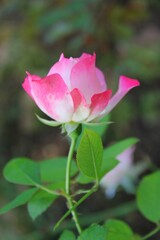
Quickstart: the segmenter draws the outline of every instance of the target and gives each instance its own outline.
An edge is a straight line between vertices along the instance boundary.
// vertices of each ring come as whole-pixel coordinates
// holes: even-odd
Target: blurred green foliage
[[[119,75],[123,74],[140,80],[141,86],[129,94],[112,113],[111,120],[116,124],[111,124],[104,140],[106,144],[131,135],[140,138],[140,152],[138,156],[138,160],[144,156],[148,157],[159,167],[159,141],[160,127],[159,122],[160,83],[159,79],[160,51],[159,45],[160,39],[159,21],[160,1],[156,0],[116,0],[112,1],[106,0],[28,0],[2,0],[0,11],[0,25],[1,29],[0,50],[1,59],[0,80],[0,148],[1,168],[11,157],[26,156],[39,160],[54,155],[61,155],[66,154],[67,144],[57,144],[65,140],[60,139],[58,130],[52,130],[39,124],[33,112],[38,110],[21,89],[21,84],[25,76],[25,70],[42,76],[46,74],[49,69],[58,59],[62,51],[66,57],[73,56],[80,56],[82,52],[97,53],[97,66],[103,70],[107,79],[108,86],[116,90]],[[22,217],[18,209],[14,214],[20,219],[15,221],[12,213],[5,217],[0,228],[5,240],[52,239],[47,233],[49,219],[54,219],[48,214],[45,219],[41,219],[33,225],[22,211]],[[0,200],[1,205],[13,196],[10,189],[1,179],[0,189],[3,196]],[[42,232],[36,231],[39,225],[43,226]],[[13,227],[4,229],[5,222]],[[57,212],[55,217],[59,216],[61,212]],[[18,187],[15,191],[19,192]],[[22,222],[25,223],[22,228]]]

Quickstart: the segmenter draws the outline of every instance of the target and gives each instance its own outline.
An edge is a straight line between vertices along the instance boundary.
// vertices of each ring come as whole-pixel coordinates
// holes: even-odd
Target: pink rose
[[[127,93],[131,89],[139,85],[139,81],[123,76],[120,77],[118,90],[112,98],[111,95],[112,91],[107,89],[105,78],[101,70],[95,66],[96,55],[94,53],[92,57],[92,55],[84,53],[78,58],[65,58],[63,54],[61,54],[59,61],[53,65],[49,72],[46,76],[42,78],[38,76],[29,74],[27,71],[27,76],[24,81],[22,85],[25,90],[33,99],[39,108],[47,115],[53,119],[61,123],[74,122],[89,122],[97,118],[103,117],[103,116],[111,111],[115,106]]]
[[[119,186],[121,185],[122,186],[128,191],[128,189],[131,193],[134,187],[132,180],[132,171],[137,175],[136,171],[134,169],[133,160],[133,155],[135,150],[135,146],[131,146],[133,147],[130,147],[117,156],[117,161],[118,159],[120,163],[112,170],[103,177],[100,183],[101,185],[105,190],[106,195],[110,198],[114,197],[115,194],[118,187]]]

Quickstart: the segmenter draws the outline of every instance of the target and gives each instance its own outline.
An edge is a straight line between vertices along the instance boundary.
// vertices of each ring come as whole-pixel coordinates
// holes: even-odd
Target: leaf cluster
[[[35,162],[26,158],[16,158],[11,160],[5,167],[3,173],[6,180],[12,183],[25,185],[29,188],[23,192],[0,210],[0,215],[12,209],[22,205],[27,204],[30,216],[34,219],[44,212],[60,196],[67,197],[64,189],[65,183],[65,177],[67,158],[65,157],[60,157],[58,158],[37,162]],[[74,206],[75,209],[89,196],[98,189],[99,183],[103,176],[116,167],[119,162],[116,157],[126,149],[138,142],[137,138],[128,138],[112,145],[107,148],[103,148],[102,140],[98,133],[90,129],[85,129],[82,134],[76,154],[76,162],[72,160],[71,175],[74,180],[81,184],[92,183],[93,187],[85,194],[80,199]],[[154,232],[159,231],[160,221],[160,190],[159,186],[160,178],[160,171],[157,171],[144,177],[140,183],[137,192],[137,206],[142,215],[157,226]],[[118,239],[121,240],[127,240],[148,239],[146,238],[142,238],[134,234],[129,226],[124,222],[117,220],[109,220],[103,225],[92,225],[81,233],[77,240],[89,239],[110,240]],[[76,239],[74,233],[67,230],[62,233],[60,240],[66,239]],[[62,218],[57,226],[71,213],[71,208]]]

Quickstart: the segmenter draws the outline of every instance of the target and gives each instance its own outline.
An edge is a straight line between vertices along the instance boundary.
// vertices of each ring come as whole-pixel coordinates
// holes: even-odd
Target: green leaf
[[[104,149],[104,153],[103,158],[107,160],[110,158],[113,158],[111,159],[115,158],[121,153],[128,148],[134,145],[139,141],[137,140],[139,139],[135,138],[131,137],[133,138],[127,138],[129,139],[122,140],[117,143],[115,143],[115,144]]]
[[[144,177],[140,183],[137,193],[137,201],[138,207],[142,214],[149,220],[156,223],[160,221],[160,179],[160,171],[158,171]]]
[[[26,185],[36,185],[37,183],[40,184],[40,173],[39,164],[26,158],[16,158],[8,162],[4,169],[3,174],[6,180],[10,182],[15,183]]]
[[[132,231],[130,227],[124,222],[119,220],[108,220],[106,224],[105,225],[105,226],[107,230],[107,238],[105,239],[110,240],[133,240],[133,236],[134,236]]]
[[[92,239],[99,240],[106,240],[107,238],[107,232],[105,227],[104,226],[96,225],[91,225],[89,228],[82,232],[80,236],[79,236],[77,240],[94,240]]]
[[[29,189],[23,192],[13,200],[2,208],[0,210],[0,214],[3,214],[14,208],[16,208],[16,207],[24,205],[25,203],[29,201],[32,196],[36,193],[37,189],[38,188],[31,188],[33,189]]]
[[[81,172],[80,173],[76,179],[78,183],[82,184],[86,184],[94,182],[94,179],[89,177],[88,177]]]
[[[36,116],[40,122],[48,126],[55,127],[60,126],[62,123],[55,121],[44,119],[40,117],[36,114]]]
[[[34,220],[46,210],[55,200],[58,196],[47,192],[42,190],[40,190],[32,197],[28,204],[28,210],[29,214],[33,220]],[[55,190],[57,187],[57,185],[53,185],[52,188],[52,190]]]
[[[77,177],[77,179],[76,179],[78,183],[82,184],[86,184],[95,182],[95,180],[93,178],[89,177],[88,177],[81,172],[80,173]]]
[[[76,238],[73,232],[72,232],[68,230],[64,230],[62,234],[59,239],[60,240],[76,240]]]
[[[63,181],[65,180],[66,170],[67,158],[65,157],[58,157],[54,159],[45,160],[39,163],[40,165],[40,171],[41,179],[42,181],[51,182],[56,182]],[[77,171],[77,167],[74,161],[72,161],[71,172],[71,176],[73,176]]]
[[[107,158],[109,159],[103,159],[101,171],[101,177],[102,177],[116,167],[119,163],[120,162],[116,159],[112,158]]]
[[[93,131],[89,130],[90,129],[85,129],[79,147],[77,151],[77,162],[79,167],[83,174],[84,174],[87,176],[98,180],[100,176],[101,164],[102,164],[103,148],[101,139],[99,135]]]
[[[87,128],[97,133],[98,134],[102,137],[106,131],[111,122],[110,121],[110,115],[105,115],[99,122],[98,124],[98,122],[96,123],[92,122],[94,123],[91,122],[85,123],[82,124],[82,128],[81,133],[78,138],[76,144],[76,150],[77,150],[82,137],[85,129],[86,129],[86,125],[87,127]]]

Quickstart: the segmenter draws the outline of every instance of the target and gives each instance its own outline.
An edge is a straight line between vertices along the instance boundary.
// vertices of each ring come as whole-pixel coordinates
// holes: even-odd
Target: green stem
[[[88,216],[81,216],[79,219],[81,226],[85,227],[88,226],[94,222],[102,222],[107,220],[111,218],[121,217],[125,216],[130,213],[135,211],[137,208],[135,201],[131,202],[127,202],[123,204],[120,206],[115,207],[101,212],[92,213],[87,215]],[[73,223],[71,223],[68,221],[66,221],[64,225],[59,226],[58,231],[61,232],[65,229],[73,229]]]
[[[160,226],[158,226],[149,233],[140,239],[144,240],[148,239],[155,234],[160,231]]]
[[[76,142],[76,138],[73,134],[73,136],[71,136],[71,144],[68,156],[67,164],[66,169],[66,190],[68,205],[69,209],[71,209],[71,211],[73,218],[74,221],[78,232],[79,234],[83,231],[82,230],[79,223],[78,217],[76,211],[73,207],[73,203],[72,198],[70,194],[70,177],[71,167],[71,163],[73,156],[74,151]]]
[[[92,194],[97,191],[97,187],[98,188],[96,185],[92,187],[81,199],[72,206],[73,207],[69,209],[63,216],[56,224],[54,227],[54,230],[56,230],[60,224],[65,220],[63,219],[66,219],[73,210],[74,210],[83,202]]]

